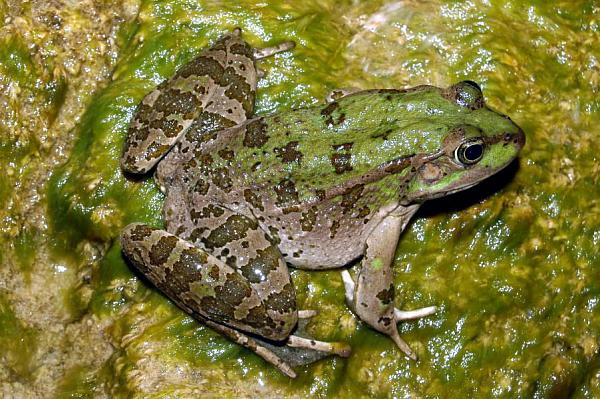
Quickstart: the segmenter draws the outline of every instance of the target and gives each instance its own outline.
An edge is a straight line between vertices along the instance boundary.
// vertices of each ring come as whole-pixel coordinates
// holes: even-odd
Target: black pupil
[[[483,146],[480,144],[472,144],[467,147],[464,152],[464,156],[466,160],[470,161],[474,161],[478,159],[481,157],[483,150]]]

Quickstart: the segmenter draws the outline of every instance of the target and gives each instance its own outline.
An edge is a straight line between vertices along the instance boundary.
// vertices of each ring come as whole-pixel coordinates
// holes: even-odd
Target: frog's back
[[[276,186],[281,186],[280,191],[285,193],[296,192],[278,201],[290,205],[312,204],[333,188],[345,187],[360,183],[369,178],[378,179],[383,175],[377,173],[388,167],[398,174],[398,166],[406,164],[402,161],[416,154],[426,154],[438,151],[443,137],[453,127],[469,121],[473,112],[448,99],[443,90],[432,86],[421,86],[408,90],[372,90],[356,93],[325,105],[293,110],[249,121],[234,139],[226,140],[219,146],[223,149],[233,151],[233,168],[243,179],[239,184],[257,189],[271,188],[272,195],[278,196]]]

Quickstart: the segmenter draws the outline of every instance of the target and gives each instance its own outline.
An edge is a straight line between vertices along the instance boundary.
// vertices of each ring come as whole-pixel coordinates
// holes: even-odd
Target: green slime
[[[576,2],[509,1],[357,2],[314,1],[225,4],[217,1],[141,1],[137,18],[120,26],[119,51],[111,81],[94,95],[75,131],[77,139],[66,163],[52,170],[41,212],[47,212],[49,231],[18,233],[10,250],[23,262],[21,274],[35,272],[32,256],[42,241],[51,248],[51,262],[63,261],[76,266],[85,242],[100,247],[103,257],[93,265],[89,292],[76,285],[63,294],[72,317],[91,316],[105,324],[115,351],[101,369],[73,368],[55,388],[55,397],[93,397],[102,382],[105,394],[121,397],[183,397],[204,394],[232,396],[313,395],[320,397],[395,397],[600,398],[600,206],[599,127],[600,101],[599,7],[593,0]],[[476,188],[425,205],[400,240],[395,268],[397,306],[408,309],[437,304],[440,309],[434,316],[400,325],[401,334],[420,356],[417,362],[406,359],[389,339],[358,322],[345,306],[339,272],[293,272],[300,308],[320,310],[307,328],[319,339],[349,341],[354,351],[349,359],[330,358],[298,369],[299,377],[291,381],[252,353],[232,343],[188,317],[126,266],[116,239],[122,227],[133,221],[161,226],[162,197],[151,177],[134,180],[124,178],[118,163],[128,125],[137,104],[147,92],[226,31],[239,25],[250,44],[262,46],[293,39],[298,46],[292,51],[261,62],[268,75],[259,84],[257,114],[319,103],[332,88],[406,87],[421,84],[446,86],[466,78],[481,83],[488,104],[512,117],[526,132],[527,142],[518,162]],[[0,67],[1,76],[40,97],[49,116],[61,104],[65,84],[36,70],[23,40],[16,36],[1,46]],[[15,336],[35,347],[36,332],[21,323],[0,290],[0,349],[9,367],[26,382],[31,353],[13,350]],[[1,166],[25,164],[38,144],[19,145],[7,134],[0,141]],[[12,179],[0,180],[0,201],[11,196],[11,182],[29,173],[23,166]],[[175,370],[183,371],[187,378],[175,377]],[[257,378],[265,388],[256,390]]]

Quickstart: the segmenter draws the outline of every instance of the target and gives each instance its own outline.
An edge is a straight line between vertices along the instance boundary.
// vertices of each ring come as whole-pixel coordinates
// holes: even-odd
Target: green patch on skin
[[[383,266],[383,260],[380,258],[375,258],[371,261],[370,265],[372,269],[377,270],[381,269]]]

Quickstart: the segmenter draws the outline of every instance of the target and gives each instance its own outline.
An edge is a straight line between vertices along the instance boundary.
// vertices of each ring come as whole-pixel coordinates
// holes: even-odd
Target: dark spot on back
[[[290,313],[294,311],[296,307],[296,297],[294,289],[292,283],[287,283],[280,292],[272,292],[264,302],[265,306],[268,310],[272,310],[281,313]]]
[[[273,245],[276,246],[280,244],[281,240],[278,233],[279,231],[276,227],[272,226],[269,226],[269,233],[271,234],[266,235],[267,240]]]
[[[229,175],[228,169],[224,167],[220,168],[217,168],[212,171],[212,181],[215,185],[221,189],[226,192],[230,191],[233,183]]]
[[[220,150],[219,149],[218,153],[221,158],[225,160],[230,161],[234,158],[234,151],[230,149],[224,148]]]
[[[291,141],[282,147],[274,148],[274,153],[285,163],[290,163],[295,162],[300,165],[303,155],[298,149],[299,141]]]
[[[335,170],[336,174],[341,174],[345,172],[353,170],[351,163],[351,153],[350,153],[353,143],[351,142],[341,144],[332,146],[334,153],[330,157],[331,163]]]
[[[276,204],[280,206],[286,204],[293,203],[297,203],[299,199],[299,196],[295,186],[294,182],[289,179],[284,179],[274,186],[274,190],[277,196]]]
[[[263,118],[259,118],[252,121],[245,126],[245,133],[244,137],[243,144],[248,147],[261,147],[268,141],[269,137],[267,134],[267,124],[263,122]]]
[[[392,303],[392,302],[394,298],[394,286],[390,285],[388,289],[380,291],[376,296],[381,302],[382,304],[386,305]]]
[[[247,278],[250,283],[260,283],[266,281],[271,271],[278,268],[280,256],[279,252],[274,246],[269,246],[264,249],[260,249],[256,251],[256,256],[247,261],[249,262],[239,268],[243,276]]]
[[[201,195],[206,195],[210,186],[207,182],[202,179],[198,179],[198,180],[194,186],[194,192],[195,192]]]
[[[202,111],[194,121],[185,134],[186,140],[190,142],[201,143],[216,139],[216,132],[237,125],[236,121],[231,120],[220,115],[206,111]]]
[[[336,101],[334,101],[329,104],[323,109],[321,110],[321,114],[325,119],[325,123],[330,126],[334,125],[338,125],[344,122],[345,118],[345,113],[340,112],[338,116],[334,120],[334,115],[335,111],[339,109],[339,103]]]
[[[207,249],[214,249],[223,247],[229,243],[245,237],[248,230],[258,228],[257,222],[242,215],[232,215],[221,225],[211,231],[211,232],[207,238],[201,240]]]
[[[354,170],[351,164],[351,154],[332,154],[330,159],[331,163],[335,170],[336,174],[341,174],[345,172]]]
[[[345,214],[349,212],[353,209],[357,202],[361,197],[364,189],[364,185],[358,184],[353,187],[348,191],[342,197],[341,205],[343,209],[343,213]]]
[[[256,192],[250,189],[245,189],[243,194],[246,201],[253,207],[261,211],[261,212],[264,211],[264,207],[261,199],[256,193]]]
[[[150,236],[156,229],[149,227],[150,226],[139,224],[141,225],[137,225],[130,231],[129,236],[132,241],[141,241],[146,238]]]
[[[317,215],[316,208],[312,207],[307,210],[307,211],[302,213],[300,218],[300,222],[302,231],[306,231],[308,232],[313,230]]]
[[[338,220],[334,220],[332,223],[332,225],[330,227],[330,237],[331,239],[335,238],[336,235],[339,228],[340,224]]]
[[[244,42],[245,43],[241,43],[237,42],[230,46],[230,51],[231,53],[241,55],[253,60],[254,58],[252,50],[248,44]]]
[[[176,245],[179,238],[170,235],[161,237],[151,248],[149,253],[150,263],[156,266],[159,266],[166,262]]]

